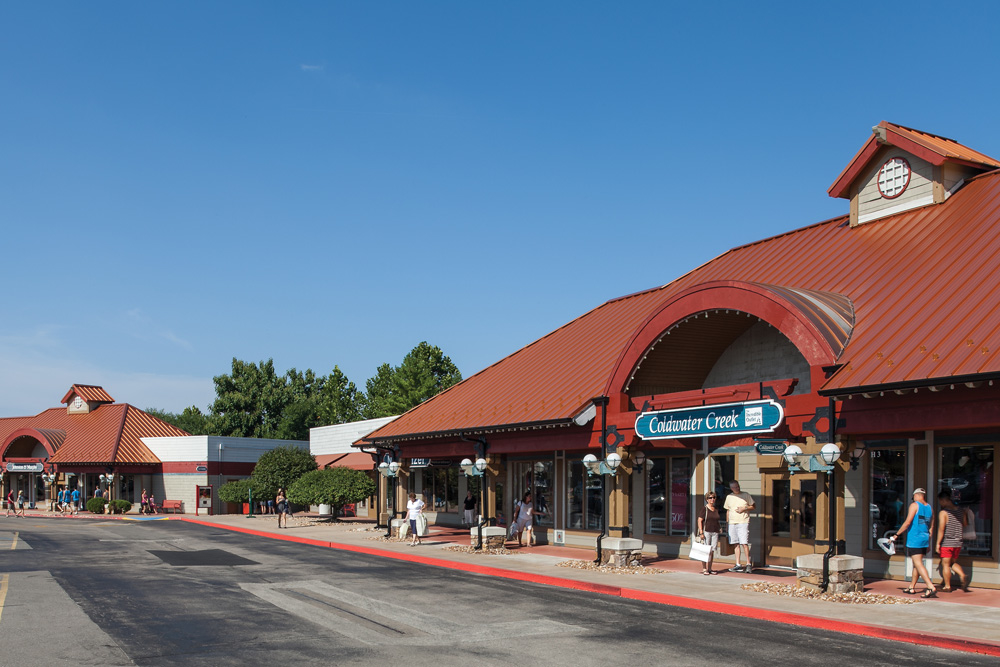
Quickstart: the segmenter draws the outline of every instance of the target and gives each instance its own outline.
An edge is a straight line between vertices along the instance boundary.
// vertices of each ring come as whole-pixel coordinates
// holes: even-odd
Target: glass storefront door
[[[792,566],[797,556],[816,552],[815,542],[817,531],[817,516],[821,515],[820,503],[825,504],[825,496],[819,496],[822,482],[817,474],[801,473],[794,475],[781,473],[765,475],[765,506],[763,515],[764,549],[767,564]]]

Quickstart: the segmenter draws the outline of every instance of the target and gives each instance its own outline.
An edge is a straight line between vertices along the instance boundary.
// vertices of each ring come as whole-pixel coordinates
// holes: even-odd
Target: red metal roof
[[[62,399],[61,403],[65,404],[69,402],[74,395],[79,395],[85,402],[109,403],[113,403],[114,399],[100,386],[90,385],[74,384]]]
[[[78,464],[155,464],[161,462],[141,441],[141,437],[185,436],[186,432],[162,421],[129,404],[103,404],[88,413],[70,415],[64,407],[49,409],[35,416],[4,418],[0,419],[0,443],[6,442],[9,436],[20,429],[31,428],[40,431],[57,449],[50,461],[59,465]]]
[[[370,454],[359,452],[351,452],[349,453],[342,453],[316,456],[315,458],[320,469],[327,467],[345,467],[357,470],[369,471],[373,470],[373,461]]]
[[[916,385],[1000,372],[1000,311],[996,295],[1000,280],[1000,170],[973,178],[943,204],[916,209],[851,229],[846,215],[731,250],[666,286],[609,301],[402,415],[368,437],[374,439],[401,439],[412,435],[567,422],[603,391],[621,351],[637,327],[661,304],[688,287],[716,280],[739,280],[759,283],[797,295],[803,306],[829,319],[831,342],[846,343],[840,357],[841,369],[821,388],[824,393],[855,393],[866,387]],[[854,329],[844,326],[853,303]]]

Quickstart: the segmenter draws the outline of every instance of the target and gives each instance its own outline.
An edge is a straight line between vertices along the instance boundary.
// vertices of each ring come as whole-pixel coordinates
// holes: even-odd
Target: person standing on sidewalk
[[[474,525],[474,518],[477,501],[473,496],[472,491],[468,491],[464,503],[464,520],[467,527]]]
[[[958,574],[960,586],[964,592],[968,592],[967,578],[963,569],[957,561],[963,545],[963,533],[965,522],[963,511],[953,503],[951,489],[944,489],[937,495],[941,509],[938,516],[938,527],[936,545],[936,551],[940,554],[943,583],[941,590],[948,593],[953,590],[951,582],[953,569]]]
[[[751,495],[741,491],[740,483],[734,479],[730,484],[731,493],[726,497],[724,507],[727,511],[728,535],[731,544],[735,546],[736,565],[728,571],[733,572],[744,572],[749,573],[753,570],[750,553],[749,530],[750,512],[756,508]],[[741,566],[741,554],[743,554],[746,566]]]
[[[698,518],[698,537],[704,541],[710,548],[708,559],[703,565],[702,574],[707,575],[718,574],[712,569],[715,550],[718,543],[718,538],[721,527],[719,511],[716,506],[717,496],[715,492],[711,491],[705,497],[705,506],[701,514]]]
[[[930,536],[933,532],[934,522],[933,508],[926,502],[926,491],[922,488],[916,488],[913,493],[913,501],[909,507],[907,517],[894,536],[889,539],[895,543],[900,533],[906,533],[906,554],[911,560],[913,568],[910,587],[902,590],[908,594],[915,594],[918,576],[922,577],[928,586],[922,598],[936,598],[936,588],[923,562],[923,558],[930,553]]]
[[[407,508],[407,519],[409,523],[411,538],[410,546],[416,546],[420,544],[420,528],[418,519],[422,514],[425,504],[421,499],[417,498],[416,494],[411,492],[408,497]]]
[[[275,500],[278,516],[278,525],[279,529],[283,527],[287,529],[287,517],[288,503],[283,489],[279,487]]]

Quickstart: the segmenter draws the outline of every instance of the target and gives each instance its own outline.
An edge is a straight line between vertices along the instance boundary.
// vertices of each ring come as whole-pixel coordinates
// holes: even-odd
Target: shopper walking
[[[751,495],[741,491],[740,483],[734,479],[730,484],[731,493],[725,498],[724,507],[727,511],[728,534],[730,543],[735,546],[736,565],[728,571],[750,573],[752,569],[750,550],[749,533],[750,512],[756,508]],[[741,554],[745,562],[745,566],[741,566]]]
[[[279,529],[283,527],[287,529],[287,522],[288,502],[284,490],[279,487],[275,500],[278,516],[278,525]]]
[[[80,494],[79,487],[75,487],[70,494],[71,510],[71,514],[75,515],[79,515],[80,503]]]
[[[6,517],[16,516],[15,507],[15,498],[13,489],[11,488],[8,492],[6,500],[7,504],[6,509]]]
[[[420,544],[420,519],[422,515],[425,504],[421,499],[417,498],[416,494],[411,492],[408,497],[407,508],[407,517],[411,534],[411,539],[410,546],[416,546]]]
[[[524,540],[528,547],[532,546],[533,540],[533,507],[532,496],[530,492],[526,492],[523,496],[521,501],[517,503],[514,509],[514,529],[517,534],[518,546],[522,546],[522,540]]]
[[[717,547],[719,534],[721,530],[720,514],[716,506],[717,496],[715,492],[709,492],[705,497],[705,506],[701,514],[698,518],[698,525],[697,532],[700,539],[710,547],[708,559],[703,565],[701,574],[708,575],[718,574],[713,568],[714,553]]]
[[[25,517],[24,509],[25,501],[23,491],[18,491],[17,501],[16,499],[18,510],[16,516]]]
[[[924,557],[930,555],[930,536],[933,532],[934,522],[934,515],[931,507],[926,501],[926,491],[922,488],[916,488],[913,493],[913,501],[909,507],[907,517],[896,533],[889,539],[895,543],[899,534],[906,533],[906,554],[911,560],[913,567],[913,572],[909,588],[902,590],[908,594],[915,594],[918,576],[922,577],[928,586],[922,597],[927,598],[936,597],[936,589],[923,561]]]
[[[937,495],[941,509],[938,515],[938,527],[936,545],[936,550],[941,558],[941,567],[943,580],[941,590],[945,592],[952,592],[952,570],[959,575],[959,584],[963,591],[968,592],[967,578],[963,569],[957,561],[963,545],[963,532],[965,524],[965,513],[953,503],[951,489],[944,489]]]

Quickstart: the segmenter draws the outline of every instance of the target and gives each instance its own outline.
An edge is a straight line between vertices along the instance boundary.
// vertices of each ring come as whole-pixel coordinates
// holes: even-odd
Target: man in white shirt
[[[751,573],[752,569],[750,557],[749,528],[750,512],[756,508],[751,495],[741,491],[739,483],[734,480],[730,484],[731,492],[725,499],[724,507],[727,511],[728,532],[730,543],[735,546],[736,564],[730,571]],[[746,565],[741,566],[741,554],[743,554]]]

